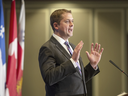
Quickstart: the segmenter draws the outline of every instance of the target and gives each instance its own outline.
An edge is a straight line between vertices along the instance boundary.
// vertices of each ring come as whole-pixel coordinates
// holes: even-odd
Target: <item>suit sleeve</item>
[[[58,65],[56,64],[56,60],[54,55],[52,51],[46,47],[42,47],[40,50],[39,55],[39,59],[38,57],[39,61],[39,64],[42,76],[46,84],[49,84],[50,86],[62,80],[68,76],[76,72],[76,70],[73,65],[71,61],[69,60],[66,61],[61,64]]]
[[[99,68],[99,66],[97,70],[94,70],[92,66],[91,67],[90,63],[84,68],[85,74],[85,81],[87,82],[94,76],[100,72]]]

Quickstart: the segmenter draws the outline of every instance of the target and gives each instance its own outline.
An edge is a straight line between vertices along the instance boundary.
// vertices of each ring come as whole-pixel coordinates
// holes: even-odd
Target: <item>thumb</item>
[[[89,52],[87,51],[86,50],[87,57],[90,58]]]

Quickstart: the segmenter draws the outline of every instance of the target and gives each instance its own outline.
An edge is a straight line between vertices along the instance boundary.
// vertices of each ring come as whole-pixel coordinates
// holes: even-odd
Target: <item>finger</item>
[[[84,44],[82,40],[78,45],[78,50],[81,50],[83,46],[83,45]]]
[[[90,58],[89,52],[87,51],[86,50],[87,57]]]
[[[94,44],[92,42],[91,47],[91,51],[92,53],[93,49]]]
[[[100,52],[100,55],[102,55],[104,48],[102,48]]]
[[[102,45],[98,44],[97,52],[99,52],[100,48],[100,46]]]
[[[76,52],[80,51],[82,48],[84,43],[82,42],[84,41],[80,41],[77,46],[76,46],[74,50],[76,50]]]
[[[84,45],[83,41],[81,41],[80,46],[81,47],[83,47],[83,43]]]
[[[77,48],[81,45],[82,41],[81,41],[77,44],[76,48]]]
[[[74,50],[78,50],[78,49],[80,45],[80,41],[75,48]]]
[[[82,43],[79,48],[78,50],[81,51],[82,47],[83,49],[83,44],[85,43]]]
[[[97,49],[98,42],[97,44],[96,42],[94,49],[95,52]]]

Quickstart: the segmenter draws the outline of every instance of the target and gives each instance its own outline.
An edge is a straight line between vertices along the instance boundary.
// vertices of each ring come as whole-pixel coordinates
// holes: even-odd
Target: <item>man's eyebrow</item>
[[[75,20],[73,19],[65,19],[68,20]]]

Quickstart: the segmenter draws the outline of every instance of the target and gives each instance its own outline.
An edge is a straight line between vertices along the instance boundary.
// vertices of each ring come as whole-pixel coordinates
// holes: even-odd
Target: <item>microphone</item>
[[[111,63],[123,73],[128,77],[128,74],[127,74],[118,67],[113,61],[109,60],[110,64]]]

